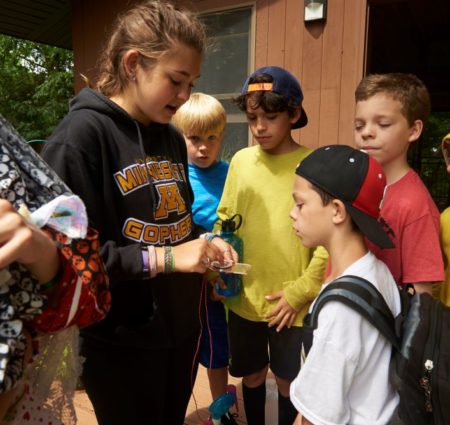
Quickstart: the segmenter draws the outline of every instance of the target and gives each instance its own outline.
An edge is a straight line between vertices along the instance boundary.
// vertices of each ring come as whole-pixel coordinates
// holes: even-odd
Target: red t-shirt
[[[395,245],[393,249],[382,249],[367,240],[368,248],[381,260],[385,262],[398,284],[426,282],[438,282],[444,280],[444,265],[439,240],[439,233],[440,223],[439,212],[427,189],[418,175],[411,169],[407,174],[398,181],[387,186],[386,192],[381,210],[381,216],[387,223],[392,230],[394,235],[390,235]]]

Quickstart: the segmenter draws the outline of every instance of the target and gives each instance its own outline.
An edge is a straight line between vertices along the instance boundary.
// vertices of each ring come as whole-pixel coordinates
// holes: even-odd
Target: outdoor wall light
[[[327,13],[327,0],[304,0],[304,20],[305,22],[321,20],[325,20]]]

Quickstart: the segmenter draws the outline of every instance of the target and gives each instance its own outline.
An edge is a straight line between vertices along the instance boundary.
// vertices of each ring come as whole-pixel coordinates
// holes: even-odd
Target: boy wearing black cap
[[[246,416],[249,425],[263,425],[265,420],[265,382],[269,364],[278,384],[278,424],[291,424],[298,413],[289,399],[289,385],[299,371],[302,336],[301,325],[310,303],[319,292],[328,256],[323,248],[315,250],[304,247],[294,234],[288,216],[292,200],[285,187],[292,185],[294,177],[291,170],[311,152],[307,148],[296,143],[291,134],[292,129],[303,127],[307,124],[307,117],[302,105],[303,96],[298,80],[286,70],[276,67],[264,67],[254,72],[246,81],[236,103],[246,113],[250,129],[257,145],[237,152],[231,162],[223,194],[217,211],[220,219],[227,219],[238,213],[242,215],[242,226],[236,231],[244,243],[244,261],[252,265],[251,273],[243,277],[241,294],[225,300],[229,308],[230,370],[231,375],[243,378],[243,394]]]
[[[395,317],[400,311],[400,300],[396,284],[388,268],[367,249],[365,238],[382,248],[392,248],[393,244],[378,220],[386,184],[385,175],[379,163],[365,153],[344,145],[332,145],[317,149],[297,167],[293,193],[295,205],[290,214],[296,234],[306,247],[324,246],[330,255],[331,273],[324,286],[343,275],[359,276],[371,282],[381,293]],[[382,425],[389,423],[398,403],[398,395],[389,381],[389,368],[391,353],[391,345],[384,336],[357,312],[338,301],[330,301],[324,305],[318,316],[318,326],[314,333],[313,345],[300,372],[290,387],[291,400],[300,413],[294,425],[308,424],[321,425],[329,424]]]

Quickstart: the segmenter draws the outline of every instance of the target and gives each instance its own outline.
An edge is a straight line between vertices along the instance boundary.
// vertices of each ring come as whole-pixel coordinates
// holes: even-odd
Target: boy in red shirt
[[[439,212],[427,189],[417,174],[408,164],[407,155],[410,144],[418,140],[430,113],[430,103],[429,94],[424,84],[415,75],[399,73],[369,75],[362,80],[356,89],[355,142],[357,146],[379,161],[386,175],[387,183],[386,192],[381,210],[381,217],[389,226],[389,231],[396,248],[382,249],[368,242],[368,247],[376,256],[387,264],[398,285],[413,284],[418,292],[431,292],[431,282],[441,282],[444,278],[443,262],[439,242]]]

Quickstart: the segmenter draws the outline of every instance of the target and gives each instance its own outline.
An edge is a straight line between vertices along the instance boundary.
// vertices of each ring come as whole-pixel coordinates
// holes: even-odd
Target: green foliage
[[[413,168],[417,170],[440,210],[446,208],[450,203],[450,183],[445,164],[441,150],[441,143],[444,136],[450,132],[450,113],[446,111],[444,112],[433,112],[430,117],[426,125],[422,136],[418,143],[413,144],[409,152],[409,161]]]
[[[19,39],[0,34],[0,113],[9,120],[12,124],[25,139],[44,139],[50,135],[54,128],[67,112],[69,99],[73,96],[73,56],[71,51]]]

